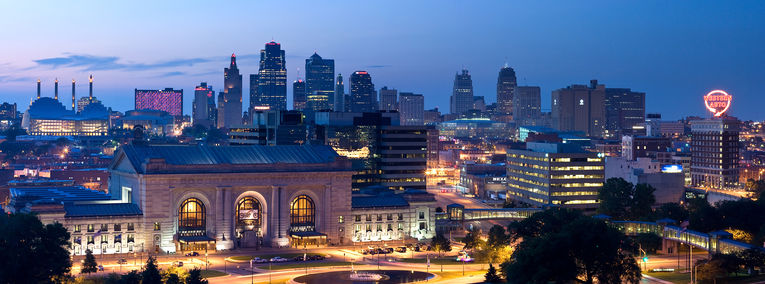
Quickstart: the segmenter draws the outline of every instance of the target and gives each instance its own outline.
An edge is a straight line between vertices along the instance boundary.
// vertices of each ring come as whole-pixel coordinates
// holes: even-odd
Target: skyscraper
[[[183,89],[177,90],[171,88],[166,88],[162,90],[143,90],[135,89],[135,110],[158,110],[167,112],[169,114],[179,118],[183,116]]]
[[[606,124],[606,137],[619,137],[624,134],[629,135],[636,134],[643,134],[645,119],[645,93],[633,91],[627,88],[605,88],[605,103],[604,101]],[[640,131],[638,133],[633,132]]]
[[[303,111],[306,107],[306,82],[301,79],[297,79],[299,80],[294,81],[292,86],[293,88],[293,109]]]
[[[506,64],[499,72],[497,84],[497,91],[496,96],[497,108],[499,112],[505,114],[513,112],[513,92],[517,85],[516,76],[515,71],[510,67]]]
[[[229,128],[233,126],[242,124],[242,77],[236,64],[236,58],[235,54],[232,54],[229,68],[224,68],[224,88],[223,93],[219,95],[218,108],[218,128]]]
[[[324,59],[315,52],[309,59],[306,59],[305,68],[306,76],[305,80],[306,84],[306,92],[308,106],[314,110],[333,109],[335,88],[334,83],[334,59]]]
[[[578,131],[588,136],[597,137],[603,137],[605,130],[605,111],[604,107],[605,93],[605,85],[598,84],[597,80],[591,80],[589,86],[585,85],[574,85],[561,89],[556,90],[552,92],[552,124],[553,128],[563,131]]]
[[[206,82],[201,82],[200,85],[195,87],[194,99],[192,106],[192,111],[193,125],[201,125],[208,128],[214,125],[211,119],[211,115],[210,111],[215,109],[214,98],[214,92],[212,87],[208,86]],[[212,103],[212,106],[209,104]]]
[[[265,44],[265,49],[261,49],[260,63],[258,75],[258,81],[257,102],[258,106],[267,106],[273,110],[286,110],[287,92],[286,82],[287,78],[286,69],[285,51],[281,49],[280,44],[273,41]]]
[[[400,117],[400,121],[401,125],[424,125],[424,96],[420,94],[416,94],[408,92],[401,92],[399,96],[398,109]]]
[[[369,73],[366,71],[355,71],[350,78],[350,112],[376,112],[378,108],[376,96],[376,92]]]
[[[455,77],[453,89],[453,94],[450,99],[450,112],[453,114],[461,114],[473,107],[474,100],[473,97],[473,88],[471,75],[468,72],[468,70],[463,69],[461,73],[456,74]]]
[[[248,109],[251,113],[254,108],[254,107],[258,105],[258,74],[250,74],[249,80],[249,107]]]
[[[723,117],[691,121],[691,178],[693,186],[717,189],[730,189],[738,187],[739,169],[739,152],[740,148],[739,135],[741,124],[737,118],[724,116]]]
[[[335,87],[334,101],[334,105],[333,107],[334,111],[339,112],[341,112],[346,111],[344,87],[343,78],[341,74],[338,74]]]
[[[541,94],[540,87],[536,86],[518,86],[514,88],[512,107],[513,118],[517,126],[541,126],[540,120],[541,116]]]
[[[385,86],[379,90],[380,102],[380,110],[391,111],[397,109],[396,105],[398,98],[397,99],[398,91],[395,89],[389,89]]]

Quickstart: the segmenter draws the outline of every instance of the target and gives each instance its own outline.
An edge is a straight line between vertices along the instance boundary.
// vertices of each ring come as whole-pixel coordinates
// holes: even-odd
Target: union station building
[[[69,229],[72,236],[72,254],[83,254],[87,248],[98,254],[141,252],[210,251],[262,246],[289,247],[349,245],[355,242],[422,240],[435,236],[435,215],[433,195],[420,191],[389,192],[378,198],[369,194],[351,194],[351,167],[348,160],[326,146],[199,146],[177,145],[127,145],[118,150],[110,167],[109,194],[83,188],[54,186],[11,188],[11,201],[7,212],[36,212],[44,223],[59,222]]]

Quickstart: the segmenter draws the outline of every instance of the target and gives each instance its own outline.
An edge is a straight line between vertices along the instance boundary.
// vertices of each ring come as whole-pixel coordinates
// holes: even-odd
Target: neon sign
[[[704,100],[706,108],[716,117],[720,116],[728,110],[731,104],[732,96],[724,91],[720,90],[713,90],[704,96]]]

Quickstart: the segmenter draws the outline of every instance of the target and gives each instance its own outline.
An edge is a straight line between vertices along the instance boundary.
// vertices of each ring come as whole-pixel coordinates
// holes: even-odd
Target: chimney
[[[89,78],[89,98],[92,102],[93,96],[93,78],[92,73]]]
[[[57,77],[54,82],[54,99],[58,100],[58,82]]]
[[[37,99],[40,99],[41,95],[41,82],[39,78],[37,81]]]
[[[72,79],[72,110],[74,111],[76,110],[75,105],[76,98],[75,95],[75,79]]]

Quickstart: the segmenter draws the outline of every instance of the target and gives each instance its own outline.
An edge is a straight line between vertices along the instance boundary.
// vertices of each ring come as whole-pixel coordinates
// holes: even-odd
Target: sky
[[[734,97],[729,113],[742,119],[763,120],[765,65],[765,1],[540,1],[87,1],[59,1],[35,4],[25,1],[0,1],[0,101],[17,102],[23,112],[36,94],[36,79],[42,79],[42,96],[53,96],[53,80],[58,77],[65,106],[70,105],[71,79],[77,80],[78,97],[87,95],[87,76],[94,74],[94,95],[114,110],[125,111],[134,108],[134,89],[156,89],[170,87],[184,90],[184,113],[190,115],[194,87],[204,80],[219,91],[230,54],[236,53],[243,77],[244,105],[248,105],[249,74],[257,72],[259,52],[271,39],[281,44],[286,53],[288,76],[288,103],[291,107],[291,83],[303,72],[305,61],[313,52],[336,61],[336,73],[342,73],[346,80],[354,70],[368,70],[377,89],[384,87],[424,94],[426,108],[436,107],[447,113],[455,73],[464,68],[470,70],[476,94],[494,103],[498,70],[506,63],[515,69],[519,85],[541,86],[543,109],[550,109],[550,91],[595,79],[609,87],[629,88],[646,93],[646,113],[661,113],[665,119],[678,119],[689,115],[708,116],[701,97],[709,91],[722,88]]]

